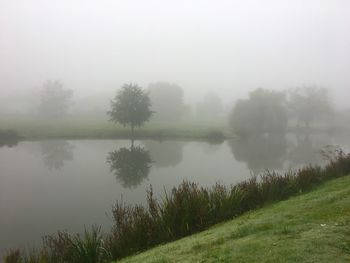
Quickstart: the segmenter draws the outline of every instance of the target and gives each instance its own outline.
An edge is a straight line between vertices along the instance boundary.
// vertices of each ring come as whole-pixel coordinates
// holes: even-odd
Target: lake
[[[228,185],[239,182],[267,169],[280,171],[298,167],[308,164],[315,164],[323,162],[320,150],[324,145],[340,145],[348,150],[350,143],[347,136],[333,137],[326,135],[290,134],[286,136],[259,136],[243,140],[232,140],[218,144],[196,141],[157,141],[147,140],[135,141],[133,148],[129,140],[64,140],[24,141],[0,147],[0,255],[9,248],[34,246],[41,243],[41,236],[54,233],[58,230],[67,230],[74,233],[83,231],[85,225],[89,227],[94,224],[102,225],[105,231],[109,230],[113,222],[111,215],[112,206],[118,199],[130,204],[145,203],[146,190],[151,184],[157,196],[186,180],[197,182],[203,186],[210,186],[218,182]]]

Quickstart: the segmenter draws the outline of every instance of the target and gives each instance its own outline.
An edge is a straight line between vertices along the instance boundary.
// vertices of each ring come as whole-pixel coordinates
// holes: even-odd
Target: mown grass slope
[[[350,262],[350,175],[326,183],[311,192],[247,213],[231,221],[218,225],[198,234],[164,245],[155,248],[135,256],[119,261],[124,263],[141,262],[145,263],[150,262],[269,262]]]

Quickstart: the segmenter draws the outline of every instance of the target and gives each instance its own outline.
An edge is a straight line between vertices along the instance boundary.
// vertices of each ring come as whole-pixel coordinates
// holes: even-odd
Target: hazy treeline
[[[176,83],[162,82],[154,82],[143,88],[150,97],[153,114],[150,122],[169,122],[192,121],[226,123],[229,119],[229,124],[239,133],[262,133],[274,131],[284,131],[290,122],[294,126],[302,126],[309,127],[313,123],[322,121],[335,126],[345,126],[350,117],[350,110],[336,111],[336,106],[329,97],[330,90],[314,86],[309,86],[290,89],[283,91],[275,91],[263,88],[259,88],[249,93],[248,98],[231,98],[232,103],[224,103],[220,96],[214,91],[201,94],[198,94],[198,101],[189,103],[185,99],[186,94],[183,88]],[[46,81],[39,91],[26,98],[18,96],[18,100],[2,101],[0,108],[0,117],[22,117],[49,120],[55,120],[69,118],[96,119],[106,120],[110,102],[114,94],[107,94],[94,98],[76,98],[73,90],[65,86],[63,82],[58,80]],[[118,86],[115,90],[119,90]]]
[[[249,99],[241,99],[237,101],[230,116],[230,124],[237,133],[244,136],[263,134],[271,135],[286,133],[289,126],[295,129],[310,129],[312,125],[316,123],[326,123],[333,126],[332,120],[335,113],[329,97],[327,89],[314,86],[305,86],[307,87],[298,88],[283,92],[280,92],[259,88],[249,94]]]
[[[107,119],[106,113],[110,105],[110,101],[113,97],[115,93],[98,93],[94,96],[80,98],[76,97],[72,89],[66,87],[62,81],[58,80],[50,80],[44,83],[42,87],[34,92],[22,96],[18,93],[16,97],[7,98],[0,102],[0,117],[24,117],[48,119],[80,118],[97,119]],[[227,116],[223,110],[223,103],[221,99],[215,92],[211,92],[198,95],[198,102],[185,103],[185,94],[184,90],[179,84],[164,82],[158,82],[150,83],[147,87],[143,87],[147,92],[151,99],[153,114],[151,121],[158,122],[173,122],[196,119],[205,120],[224,120]],[[115,90],[119,90],[118,86]]]
[[[16,97],[4,98],[0,103],[0,116],[11,117],[27,117],[47,119],[58,119],[79,117],[80,118],[107,119],[106,113],[110,105],[110,101],[115,93],[96,93],[96,95],[80,98],[76,97],[72,89],[66,87],[62,81],[58,80],[51,80],[44,83],[42,87],[34,92],[21,95],[18,92]],[[208,118],[213,120],[224,117],[222,102],[219,96],[213,92],[207,94],[199,95],[199,100],[190,104],[185,102],[185,93],[183,88],[176,83],[162,82],[154,82],[144,88],[150,96],[154,114],[151,121],[162,122],[175,122],[184,120],[197,118],[205,120]],[[115,90],[119,90],[118,86]]]

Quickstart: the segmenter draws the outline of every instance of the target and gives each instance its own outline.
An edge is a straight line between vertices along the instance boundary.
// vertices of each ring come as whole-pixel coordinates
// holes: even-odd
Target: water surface
[[[8,248],[31,246],[40,242],[42,236],[61,230],[67,230],[73,232],[81,232],[85,226],[89,227],[93,224],[102,225],[104,230],[108,231],[113,223],[110,210],[117,199],[130,204],[145,202],[145,190],[151,184],[157,196],[186,180],[194,181],[203,186],[210,186],[218,182],[229,185],[243,180],[266,169],[284,170],[310,164],[316,164],[323,161],[319,151],[325,145],[341,145],[347,147],[349,142],[346,136],[337,138],[325,135],[303,135],[273,136],[260,136],[243,140],[233,140],[218,144],[190,141],[135,141],[133,148],[129,140],[72,140],[26,141],[0,147],[0,255]]]

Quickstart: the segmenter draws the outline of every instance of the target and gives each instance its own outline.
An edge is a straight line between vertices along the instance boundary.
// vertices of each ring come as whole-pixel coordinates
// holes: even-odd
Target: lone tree
[[[41,94],[41,102],[39,106],[39,112],[44,116],[51,119],[56,119],[61,118],[67,115],[69,108],[72,104],[71,100],[73,95],[73,91],[68,89],[64,89],[62,81],[56,80],[54,81],[47,81],[44,85]]]
[[[131,134],[133,140],[134,137],[134,128],[142,126],[145,122],[149,120],[153,113],[150,108],[151,108],[151,104],[150,99],[148,95],[142,88],[135,84],[124,84],[120,90],[117,93],[114,100],[111,101],[111,110],[106,113],[110,116],[110,121],[124,125],[122,126],[130,125],[131,129]]]

